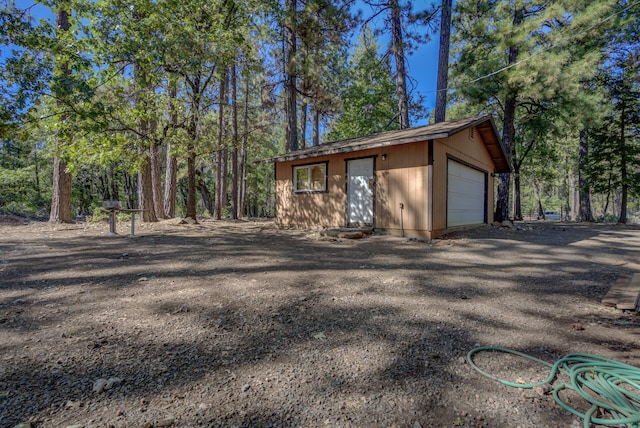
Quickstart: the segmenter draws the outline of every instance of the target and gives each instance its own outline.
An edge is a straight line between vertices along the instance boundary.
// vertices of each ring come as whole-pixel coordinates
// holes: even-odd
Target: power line
[[[618,11],[611,14],[580,32],[571,35],[563,40],[545,48],[541,49],[514,63],[505,66],[499,69],[477,78],[466,82],[463,82],[457,85],[449,86],[445,89],[429,91],[425,93],[437,93],[443,91],[450,91],[458,87],[466,86],[491,77],[502,72],[512,68],[533,58],[538,55],[542,54],[567,42],[574,38],[587,32],[623,13],[635,6],[640,4],[640,0],[639,0]]]

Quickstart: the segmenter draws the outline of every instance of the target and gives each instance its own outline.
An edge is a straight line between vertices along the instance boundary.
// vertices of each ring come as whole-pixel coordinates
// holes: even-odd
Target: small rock
[[[104,391],[107,384],[107,380],[102,378],[100,378],[95,381],[93,385],[93,392],[98,393],[100,393]]]
[[[585,330],[584,326],[581,324],[579,323],[575,323],[571,325],[571,327],[573,330],[580,331]]]
[[[412,428],[422,428],[422,425],[417,421],[415,421]]]
[[[80,401],[74,401],[68,400],[65,405],[67,408],[76,409],[82,406]]]
[[[121,384],[122,383],[122,379],[117,377],[112,377],[107,380],[106,390],[107,389],[109,389],[113,387],[113,386],[117,386]]]
[[[195,219],[191,217],[187,217],[180,220],[179,224],[186,224],[193,225],[198,224],[198,221]]]
[[[553,389],[553,388],[549,383],[541,385],[535,387],[534,390],[534,391],[540,395],[546,395],[550,393]]]
[[[99,394],[109,389],[122,383],[122,379],[116,377],[112,377],[107,380],[102,378],[95,381],[93,387],[93,391]]]
[[[20,423],[14,426],[14,428],[32,428],[32,426],[31,422],[27,421]]]
[[[149,278],[147,277],[140,277],[138,280],[138,282],[141,282],[148,281]]]
[[[162,427],[168,427],[172,426],[175,422],[176,420],[175,416],[169,414],[166,418],[160,421],[153,425],[155,427],[153,428]]]

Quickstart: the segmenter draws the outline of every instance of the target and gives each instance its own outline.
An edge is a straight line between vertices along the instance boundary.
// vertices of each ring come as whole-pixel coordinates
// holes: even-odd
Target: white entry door
[[[449,159],[448,164],[447,197],[447,227],[466,225],[481,224],[485,222],[485,173],[469,167],[453,160]]]
[[[348,220],[349,224],[373,225],[374,177],[374,169],[373,158],[365,158],[363,159],[349,160],[347,164],[348,178]]]

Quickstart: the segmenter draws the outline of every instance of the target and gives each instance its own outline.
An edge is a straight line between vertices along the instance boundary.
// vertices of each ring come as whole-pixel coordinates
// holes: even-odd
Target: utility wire
[[[609,15],[603,19],[585,29],[566,38],[550,46],[543,48],[516,62],[484,75],[472,80],[438,90],[428,91],[425,93],[435,93],[453,90],[486,79],[512,68],[533,58],[536,56],[546,52],[561,45],[566,42],[568,42],[574,38],[587,32],[623,13],[635,6],[640,4],[640,0],[629,5],[624,8]]]

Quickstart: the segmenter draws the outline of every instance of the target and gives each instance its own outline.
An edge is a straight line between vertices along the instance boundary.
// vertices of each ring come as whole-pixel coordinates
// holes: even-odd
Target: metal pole
[[[109,232],[106,236],[113,237],[117,236],[116,229],[116,222],[115,218],[116,214],[116,210],[111,209],[113,210],[110,210],[109,223]]]
[[[132,239],[135,235],[134,236],[135,228],[135,211],[132,211],[131,214],[131,227],[130,236]]]

